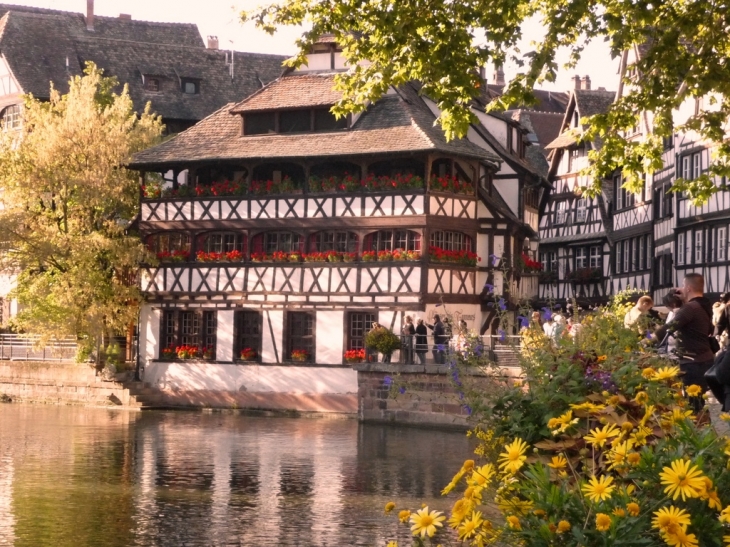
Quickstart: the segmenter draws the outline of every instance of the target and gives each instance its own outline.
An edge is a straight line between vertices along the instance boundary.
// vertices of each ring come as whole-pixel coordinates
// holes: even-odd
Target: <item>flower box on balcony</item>
[[[291,361],[304,362],[309,360],[309,352],[306,350],[294,349],[291,353]]]
[[[474,195],[474,187],[472,183],[460,181],[457,177],[449,175],[441,176],[431,175],[429,188],[434,191],[470,195]]]
[[[258,355],[257,351],[251,348],[245,348],[240,351],[240,359],[244,361],[254,361],[257,359]]]
[[[538,281],[545,284],[554,283],[558,281],[558,271],[543,271],[539,272]]]
[[[477,262],[482,260],[476,253],[464,250],[456,251],[445,250],[439,247],[431,246],[429,248],[429,259],[433,262],[451,263],[469,266],[476,266]]]
[[[568,272],[565,278],[574,283],[581,283],[596,282],[602,280],[602,270],[599,268],[593,268],[587,267],[585,268],[581,268]]]
[[[177,250],[172,252],[166,251],[162,251],[157,253],[157,259],[162,262],[177,262],[175,263],[187,262],[189,259],[190,251]]]

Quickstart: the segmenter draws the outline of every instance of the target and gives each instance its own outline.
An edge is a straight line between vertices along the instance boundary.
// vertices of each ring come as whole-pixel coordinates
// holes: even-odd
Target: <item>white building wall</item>
[[[262,350],[262,361],[266,363],[278,363],[282,362],[283,356],[283,328],[284,312],[279,310],[264,310],[263,315]]]
[[[217,312],[216,353],[216,361],[231,362],[234,360],[233,350],[234,344],[234,310],[220,310]]]
[[[316,348],[315,361],[319,364],[341,364],[343,361],[344,345],[343,336],[344,310],[337,310],[335,311],[317,311],[316,316]]]
[[[160,343],[160,332],[161,310],[157,309],[153,309],[149,306],[143,305],[140,312],[140,337],[139,344],[142,349],[142,356],[143,362],[149,365],[150,362],[158,358],[161,350]]]

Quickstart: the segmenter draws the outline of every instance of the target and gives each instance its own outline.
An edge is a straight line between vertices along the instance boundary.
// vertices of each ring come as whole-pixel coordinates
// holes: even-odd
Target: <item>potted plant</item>
[[[292,252],[289,256],[288,258],[289,262],[301,262],[302,260],[302,254],[298,252]]]
[[[365,349],[363,348],[361,349],[355,349],[349,350],[344,353],[344,360],[349,363],[359,363],[365,361]]]
[[[201,348],[195,346],[187,345],[177,346],[176,349],[177,357],[184,360],[189,359],[193,359],[199,356],[201,352]]]
[[[364,252],[363,252],[361,257],[363,262],[371,262],[376,260],[377,259],[377,255],[375,251],[366,251]]]
[[[327,260],[330,262],[341,262],[342,260],[342,254],[335,251],[329,251],[327,255]]]
[[[269,257],[265,254],[267,253],[259,252],[253,252],[255,253],[251,253],[251,261],[257,263],[263,262],[269,260]]]
[[[163,348],[162,353],[162,359],[165,360],[170,360],[174,359],[177,355],[176,350],[174,347],[170,346],[170,347]]]
[[[287,262],[289,259],[289,253],[282,251],[274,251],[276,252],[272,253],[272,257],[274,262]]]
[[[291,353],[291,358],[293,361],[304,362],[309,360],[309,351],[302,349],[294,349]]]
[[[366,348],[376,351],[383,354],[383,362],[390,362],[391,355],[395,350],[400,348],[401,343],[400,338],[388,329],[380,325],[377,325],[366,334],[364,340]]]
[[[212,360],[214,357],[214,349],[211,345],[206,347],[201,349],[203,350],[199,353],[202,353],[202,358],[208,360]]]
[[[379,251],[377,254],[377,260],[380,261],[392,261],[394,257],[394,253],[392,251],[384,250],[383,251]]]
[[[255,361],[258,355],[256,350],[249,347],[247,348],[243,348],[240,352],[240,359],[244,361]]]
[[[237,250],[233,250],[235,251],[230,251],[225,253],[225,260],[232,262],[238,262],[243,261],[244,257],[242,252]]]
[[[357,261],[357,253],[352,252],[354,253],[343,253],[343,258],[344,262],[353,262]]]

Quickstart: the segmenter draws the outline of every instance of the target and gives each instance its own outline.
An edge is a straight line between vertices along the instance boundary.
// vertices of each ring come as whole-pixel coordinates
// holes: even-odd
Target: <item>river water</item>
[[[398,532],[402,540],[407,537],[407,527],[396,524],[397,519],[382,512],[386,501],[395,500],[399,506],[419,507],[421,501],[444,511],[450,504],[438,494],[472,450],[465,434],[403,427],[359,424],[356,420],[256,417],[233,413],[168,412],[158,411],[133,412],[89,408],[0,404],[0,545],[18,547],[145,547],[382,546]]]

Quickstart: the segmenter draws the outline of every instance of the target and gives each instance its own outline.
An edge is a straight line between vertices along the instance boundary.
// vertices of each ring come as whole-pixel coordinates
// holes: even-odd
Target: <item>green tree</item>
[[[99,343],[112,332],[120,332],[136,318],[139,292],[132,280],[137,265],[145,256],[145,250],[138,237],[126,232],[130,222],[137,212],[139,191],[135,174],[122,167],[133,153],[153,144],[160,138],[162,122],[147,109],[140,115],[136,114],[126,88],[118,95],[112,91],[119,85],[90,62],[84,76],[71,79],[69,92],[64,96],[51,87],[51,101],[43,102],[29,96],[25,97],[22,131],[2,133],[0,142],[0,267],[18,273],[14,295],[22,308],[13,322],[17,328],[45,336],[76,335],[93,343]]]
[[[281,25],[306,25],[311,27],[298,42],[300,53],[290,61],[294,67],[302,64],[311,45],[326,32],[334,35],[352,69],[337,80],[344,97],[334,110],[338,114],[363,110],[369,102],[377,100],[391,85],[397,86],[411,79],[423,82],[423,93],[435,100],[441,110],[439,121],[448,138],[465,136],[468,125],[476,119],[468,107],[480,94],[482,85],[475,67],[492,63],[501,67],[509,59],[521,67],[501,98],[490,101],[490,110],[532,102],[532,87],[544,81],[554,81],[559,67],[556,54],[567,49],[573,66],[589,40],[606,40],[614,57],[638,47],[643,55],[632,67],[623,63],[623,94],[607,114],[588,120],[591,128],[586,139],[602,138],[603,148],[592,155],[593,192],[600,190],[601,179],[622,168],[630,190],[640,191],[642,173],[655,171],[661,165],[662,137],[691,129],[716,146],[715,160],[709,172],[693,182],[678,180],[675,189],[687,191],[690,198],[700,203],[725,185],[716,185],[711,178],[730,175],[730,147],[725,130],[730,110],[730,4],[713,0],[574,0],[458,0],[285,0],[242,15],[243,21],[253,19],[260,28],[272,33]],[[519,50],[527,20],[541,20],[546,33],[534,41],[526,54]],[[650,122],[652,134],[642,143],[624,137],[643,115]],[[675,120],[673,114],[679,106],[695,99],[705,103],[690,119]]]

